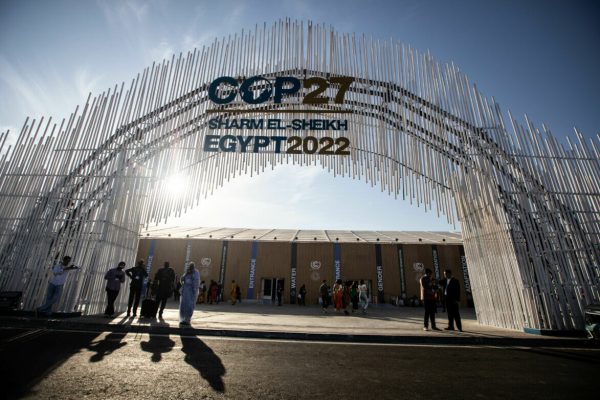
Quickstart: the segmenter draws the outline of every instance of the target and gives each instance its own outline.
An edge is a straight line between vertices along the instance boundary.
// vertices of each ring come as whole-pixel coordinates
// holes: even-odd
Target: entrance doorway
[[[285,279],[281,278],[261,278],[261,298],[264,304],[266,302],[276,303],[276,290],[278,285],[281,285],[284,289],[284,295],[285,293]]]

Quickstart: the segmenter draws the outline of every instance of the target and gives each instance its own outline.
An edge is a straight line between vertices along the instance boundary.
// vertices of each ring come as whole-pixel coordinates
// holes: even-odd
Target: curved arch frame
[[[60,307],[98,313],[102,303],[103,274],[107,267],[122,259],[132,265],[141,227],[181,213],[238,173],[256,173],[280,163],[318,164],[335,174],[348,175],[380,186],[391,194],[431,207],[454,222],[453,202],[461,221],[465,248],[480,323],[516,329],[581,329],[584,323],[582,309],[588,302],[599,301],[600,217],[600,162],[597,142],[586,143],[579,132],[566,148],[547,131],[540,132],[528,121],[524,129],[510,116],[512,132],[508,131],[498,104],[483,97],[454,65],[444,65],[401,44],[337,33],[332,27],[281,20],[270,27],[265,25],[147,68],[125,91],[124,84],[89,100],[58,126],[50,121],[26,121],[16,144],[8,148],[0,147],[0,288],[25,290],[26,308],[37,304],[43,295],[47,271],[57,253],[73,255],[84,268],[69,283]],[[222,74],[241,80],[252,75],[310,77],[350,76],[356,78],[343,105],[311,106],[316,115],[331,119],[333,111],[344,111],[350,129],[345,133],[353,145],[349,157],[260,153],[202,153],[202,141],[209,131],[207,122],[216,115],[226,119],[252,112],[262,118],[293,119],[298,95],[284,97],[283,103],[254,106],[237,102],[217,109],[207,99],[208,84]],[[182,198],[169,198],[161,188],[161,181],[173,173],[186,173],[189,189]],[[5,146],[7,132],[0,137],[0,145]]]

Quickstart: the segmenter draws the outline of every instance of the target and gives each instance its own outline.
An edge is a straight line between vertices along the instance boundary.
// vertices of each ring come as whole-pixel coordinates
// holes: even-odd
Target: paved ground
[[[0,375],[3,383],[0,398],[83,399],[127,398],[188,399],[207,398],[232,399],[291,399],[352,398],[362,392],[364,399],[464,399],[529,398],[558,399],[596,397],[597,391],[597,374],[600,364],[600,350],[596,344],[582,338],[554,338],[479,325],[472,310],[462,310],[464,332],[423,332],[422,327],[422,308],[372,307],[368,313],[346,316],[330,311],[324,315],[319,307],[278,306],[246,303],[234,306],[227,304],[198,306],[190,328],[179,328],[176,304],[172,302],[161,320],[118,317],[111,319],[95,316],[61,319],[0,316]],[[438,326],[445,327],[445,313],[439,313]]]
[[[185,329],[186,334],[256,338],[268,338],[393,343],[450,343],[502,345],[533,345],[537,343],[548,346],[554,343],[563,346],[581,346],[585,339],[577,338],[563,338],[559,339],[481,325],[477,321],[473,309],[461,309],[464,332],[431,331],[423,332],[423,308],[399,307],[384,305],[369,308],[367,315],[359,313],[348,316],[337,314],[332,308],[325,315],[318,306],[300,307],[296,305],[286,305],[279,307],[269,304],[252,304],[244,303],[233,306],[227,303],[216,305],[198,305],[194,314],[191,328]],[[101,331],[180,334],[178,311],[175,303],[171,302],[165,311],[163,320],[152,320],[137,318],[126,318],[123,313],[109,320],[101,316],[86,316],[75,318],[53,320],[26,318],[0,318],[11,326],[63,329],[94,329]],[[446,313],[439,312],[437,320],[440,328],[447,327]]]
[[[359,392],[364,399],[573,399],[597,397],[597,374],[600,364],[600,350],[588,349],[527,348],[451,345],[404,345],[333,343],[252,339],[210,338],[192,335],[173,335],[108,332],[104,333],[0,328],[0,372],[3,398],[62,399],[300,399],[358,398]]]

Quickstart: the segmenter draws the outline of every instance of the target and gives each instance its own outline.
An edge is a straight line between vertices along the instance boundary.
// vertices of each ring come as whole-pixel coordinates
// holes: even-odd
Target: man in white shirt
[[[362,304],[362,310],[363,314],[365,314],[369,303],[369,299],[367,286],[364,280],[360,280],[359,288],[359,300]]]
[[[72,258],[68,256],[64,256],[61,263],[55,263],[52,269],[53,275],[48,284],[47,294],[45,303],[41,306],[37,308],[36,313],[41,313],[50,316],[52,312],[53,305],[59,301],[65,281],[67,277],[67,271],[77,269],[79,268],[73,265],[68,266]]]

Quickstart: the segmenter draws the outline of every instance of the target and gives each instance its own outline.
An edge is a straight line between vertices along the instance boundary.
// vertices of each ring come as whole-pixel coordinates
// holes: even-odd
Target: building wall
[[[339,246],[340,275],[343,280],[362,280],[370,281],[373,301],[378,301],[378,276],[382,279],[383,299],[386,303],[402,294],[401,283],[404,278],[406,299],[420,295],[419,280],[425,268],[433,269],[434,247],[437,252],[439,270],[441,277],[445,268],[451,269],[455,277],[461,282],[463,306],[467,305],[463,271],[460,256],[461,245],[440,244],[433,246],[428,244],[348,243],[312,242],[296,242],[296,291],[303,283],[307,290],[306,304],[318,304],[320,283],[325,279],[330,286],[336,278],[335,260],[335,249]],[[195,262],[201,273],[201,277],[208,285],[211,280],[219,281],[224,248],[227,247],[224,276],[224,298],[229,299],[232,279],[242,287],[242,299],[262,300],[261,283],[263,279],[285,279],[283,299],[286,304],[296,297],[291,295],[292,269],[292,244],[288,242],[266,241],[244,241],[238,240],[174,239],[169,238],[151,239],[142,238],[139,243],[138,258],[148,259],[151,240],[157,240],[153,260],[152,277],[164,261],[169,261],[179,277],[183,273],[188,241],[191,245],[190,260]],[[378,275],[377,246],[381,249],[381,267]],[[253,289],[249,290],[251,273],[254,267]],[[255,260],[253,263],[253,245],[255,249]],[[399,262],[401,254],[403,263]]]

